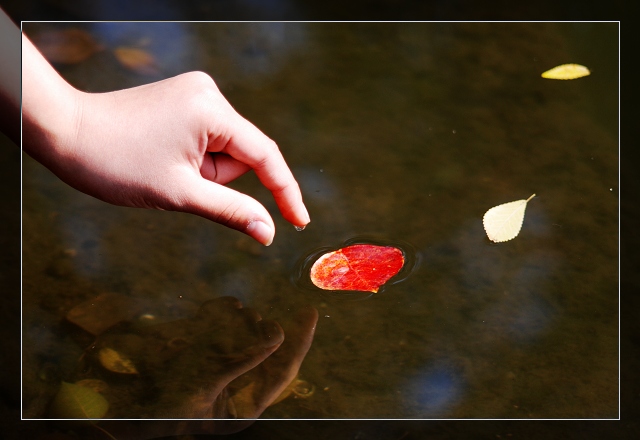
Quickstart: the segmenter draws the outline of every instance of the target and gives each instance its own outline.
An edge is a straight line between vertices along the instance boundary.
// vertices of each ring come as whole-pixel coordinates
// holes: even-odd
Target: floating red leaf
[[[394,247],[363,244],[356,244],[323,255],[311,266],[310,277],[314,285],[324,290],[340,290],[377,292],[381,286],[400,271],[404,264],[404,253],[399,249]]]

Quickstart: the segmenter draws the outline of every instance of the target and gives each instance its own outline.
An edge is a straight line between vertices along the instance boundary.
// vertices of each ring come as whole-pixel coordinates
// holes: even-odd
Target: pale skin
[[[303,227],[310,221],[299,187],[276,144],[251,123],[238,114],[220,92],[211,77],[201,72],[192,72],[138,87],[106,93],[92,94],[79,91],[66,82],[44,58],[24,34],[22,40],[22,84],[23,150],[48,168],[69,185],[85,193],[115,205],[187,212],[197,215],[245,233],[267,246],[272,243],[275,232],[274,222],[264,206],[251,197],[223,186],[250,170],[254,171],[264,186],[270,190],[284,218],[294,226]]]

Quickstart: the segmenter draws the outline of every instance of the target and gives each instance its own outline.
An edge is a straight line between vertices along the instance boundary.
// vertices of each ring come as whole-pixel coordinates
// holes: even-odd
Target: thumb
[[[253,198],[234,190],[202,178],[198,176],[191,181],[187,188],[186,201],[182,207],[182,211],[200,216],[244,233],[266,246],[272,243],[275,232],[275,227],[272,219],[265,207]]]

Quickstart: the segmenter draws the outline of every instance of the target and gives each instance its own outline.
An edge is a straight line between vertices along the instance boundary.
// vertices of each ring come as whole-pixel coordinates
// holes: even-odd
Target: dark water
[[[619,417],[618,160],[618,26],[614,23],[391,23],[81,24],[108,48],[137,45],[154,54],[161,69],[157,76],[142,76],[123,69],[107,49],[80,64],[59,67],[64,77],[81,89],[96,92],[129,87],[194,69],[208,72],[234,107],[278,143],[301,187],[313,222],[301,233],[281,219],[273,201],[252,174],[230,185],[259,199],[274,216],[277,230],[274,244],[264,249],[239,233],[186,214],[116,208],[72,190],[25,154],[23,162],[23,416],[42,418],[61,381],[102,375],[81,363],[84,347],[64,318],[71,308],[104,292],[118,293],[142,303],[141,315],[152,315],[155,324],[190,317],[205,301],[229,294],[267,318],[287,322],[296,309],[310,305],[320,312],[315,338],[298,375],[315,389],[311,396],[288,398],[264,411],[263,418],[404,419],[478,418],[530,419],[545,418],[615,418]],[[406,280],[362,301],[340,301],[291,282],[303,256],[365,234],[374,240],[407,242],[420,260]],[[491,244],[482,228],[482,215],[493,206],[532,195],[520,235],[509,243]],[[540,79],[542,71],[570,61],[589,66],[593,75],[572,82]],[[110,415],[125,418],[135,404],[123,386],[108,384],[120,393]],[[25,25],[26,34],[40,32],[46,25]],[[153,386],[163,388],[162,379],[153,379]]]

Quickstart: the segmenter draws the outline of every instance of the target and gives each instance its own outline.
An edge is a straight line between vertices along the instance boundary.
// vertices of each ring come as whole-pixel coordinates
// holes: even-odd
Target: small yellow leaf
[[[519,233],[523,222],[526,206],[529,200],[536,196],[534,194],[526,200],[523,199],[499,205],[490,209],[484,214],[483,221],[485,230],[489,239],[495,242],[502,242],[510,240],[516,237]]]
[[[590,75],[590,71],[587,67],[577,64],[563,64],[551,69],[544,72],[541,76],[548,79],[570,80]]]
[[[124,355],[110,348],[105,347],[100,350],[98,355],[101,365],[110,371],[125,374],[138,374],[138,372],[132,361]]]
[[[62,382],[60,389],[51,404],[49,412],[52,418],[71,419],[100,419],[105,415],[109,407],[108,401],[100,394],[86,387],[80,385]]]
[[[113,52],[117,60],[125,67],[139,74],[146,75],[156,75],[160,73],[154,56],[148,52],[140,49],[129,47],[121,47],[114,48]]]
[[[270,405],[274,405],[289,397],[292,394],[298,398],[306,398],[310,397],[314,394],[315,390],[315,386],[312,384],[304,380],[300,380],[297,376],[280,394]]]

